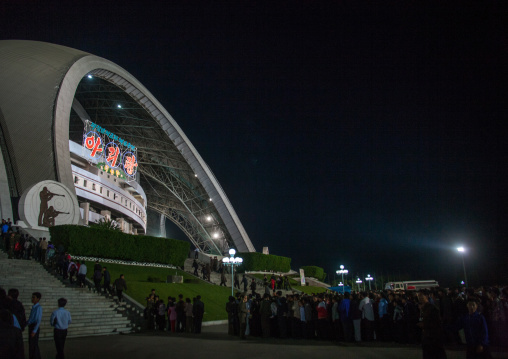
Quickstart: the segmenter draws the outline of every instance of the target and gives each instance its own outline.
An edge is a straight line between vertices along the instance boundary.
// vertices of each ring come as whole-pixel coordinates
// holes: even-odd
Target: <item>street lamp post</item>
[[[340,265],[340,270],[335,271],[337,272],[335,273],[343,275],[342,276],[342,283],[346,283],[344,281],[344,274],[348,275],[348,270],[346,269],[344,269],[344,265]],[[344,285],[343,287],[343,295],[344,293]]]
[[[363,283],[361,279],[358,277],[357,276],[356,284],[357,282],[358,291],[359,291],[361,290],[360,285],[362,283]]]
[[[231,272],[232,278],[231,282],[232,296],[234,296],[234,266],[242,264],[243,260],[241,257],[234,257],[236,253],[235,249],[232,248],[229,250],[230,258],[226,257],[225,256],[222,260],[225,266],[226,265],[230,265],[231,267]]]
[[[463,266],[464,274],[465,283],[466,287],[468,287],[468,283],[466,271],[464,255],[465,251],[465,248],[463,247],[458,247],[457,250],[461,253],[462,257]]]
[[[371,282],[374,278],[370,276],[370,275],[369,273],[365,279],[367,282],[368,280],[369,286],[369,292],[371,289]]]

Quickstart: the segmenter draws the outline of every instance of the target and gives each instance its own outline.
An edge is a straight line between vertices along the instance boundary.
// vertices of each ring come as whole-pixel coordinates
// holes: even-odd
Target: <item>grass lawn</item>
[[[225,306],[231,293],[231,288],[222,287],[199,280],[199,283],[185,283],[181,284],[171,283],[165,283],[167,275],[180,275],[187,279],[196,278],[180,270],[162,268],[134,266],[114,264],[105,264],[111,275],[112,284],[121,274],[124,274],[128,289],[125,293],[143,305],[147,304],[145,298],[150,294],[152,288],[156,289],[156,293],[167,304],[167,296],[176,297],[181,293],[184,298],[193,298],[201,294],[201,299],[205,306],[205,312],[203,321],[210,321],[227,319],[227,314],[225,310]],[[87,277],[92,279],[94,262],[87,262]],[[158,283],[148,281],[148,277],[157,278],[163,282]]]

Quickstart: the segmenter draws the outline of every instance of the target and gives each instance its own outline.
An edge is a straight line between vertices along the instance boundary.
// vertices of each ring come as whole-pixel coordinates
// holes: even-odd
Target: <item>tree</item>
[[[117,231],[121,231],[121,229],[117,222],[111,219],[105,218],[101,218],[94,223],[90,225],[90,227],[103,229]]]

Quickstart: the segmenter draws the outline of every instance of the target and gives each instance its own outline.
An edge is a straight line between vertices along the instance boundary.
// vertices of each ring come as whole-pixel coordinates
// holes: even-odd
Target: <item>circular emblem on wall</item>
[[[21,220],[31,227],[48,227],[65,224],[78,224],[80,216],[80,211],[76,195],[64,185],[58,182],[50,180],[45,180],[34,185],[25,191],[20,200],[18,208]]]

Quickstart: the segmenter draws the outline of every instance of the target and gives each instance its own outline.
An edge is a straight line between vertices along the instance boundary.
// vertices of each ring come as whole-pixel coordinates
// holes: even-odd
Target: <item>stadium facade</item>
[[[221,255],[231,247],[243,252],[256,251],[226,195],[210,169],[173,118],[146,88],[126,70],[107,60],[82,51],[58,45],[33,41],[7,40],[0,42],[0,206],[2,218],[11,218],[25,231],[35,236],[46,233],[49,226],[69,223],[86,225],[102,218],[114,219],[126,233],[145,234],[147,230],[147,211],[159,214],[162,228],[166,218],[174,222],[197,248],[208,254]]]

